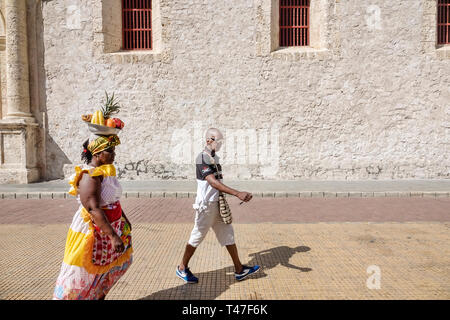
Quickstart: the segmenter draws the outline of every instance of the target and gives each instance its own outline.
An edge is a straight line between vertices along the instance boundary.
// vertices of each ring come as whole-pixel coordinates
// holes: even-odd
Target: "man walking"
[[[237,249],[234,238],[234,231],[231,224],[225,224],[222,220],[219,211],[219,192],[226,193],[237,197],[242,201],[247,202],[252,199],[252,194],[247,192],[240,192],[224,185],[221,181],[223,179],[221,166],[219,163],[219,158],[215,153],[220,150],[223,140],[223,135],[218,129],[210,128],[206,134],[206,147],[198,156],[196,160],[197,190],[197,197],[193,206],[196,212],[195,224],[183,256],[182,261],[176,269],[176,275],[188,283],[198,283],[198,278],[194,276],[187,266],[196,249],[203,240],[210,228],[212,228],[220,244],[226,247],[232,259],[235,269],[235,276],[236,280],[242,280],[260,269],[259,265],[251,266],[242,265],[239,258]]]

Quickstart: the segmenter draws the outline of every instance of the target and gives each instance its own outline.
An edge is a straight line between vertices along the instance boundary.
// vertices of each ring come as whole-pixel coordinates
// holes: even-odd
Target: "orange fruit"
[[[116,127],[116,124],[114,120],[110,118],[108,120],[107,118],[106,125],[106,126],[114,128]]]

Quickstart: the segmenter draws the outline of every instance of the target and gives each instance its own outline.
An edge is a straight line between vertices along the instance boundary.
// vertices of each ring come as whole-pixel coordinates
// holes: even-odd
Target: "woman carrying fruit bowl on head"
[[[113,164],[115,156],[115,147],[121,143],[116,134],[100,135],[99,132],[107,132],[112,129],[94,122],[97,134],[94,139],[85,141],[81,157],[85,165],[75,167],[75,173],[71,178],[70,183],[72,187],[69,193],[77,197],[80,206],[74,216],[67,235],[64,257],[54,291],[53,299],[58,300],[103,299],[113,286],[128,269],[132,262],[131,224],[121,208],[120,201],[122,189],[116,176],[116,171]]]

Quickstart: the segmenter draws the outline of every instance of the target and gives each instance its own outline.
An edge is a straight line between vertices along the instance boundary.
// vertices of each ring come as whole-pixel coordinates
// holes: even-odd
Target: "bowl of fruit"
[[[116,114],[120,111],[120,106],[116,100],[115,102],[114,94],[110,97],[105,91],[106,95],[106,100],[100,110],[95,111],[93,114],[82,115],[82,120],[86,122],[88,126],[89,131],[97,135],[111,135],[113,134],[117,135],[124,126],[124,122],[119,119],[120,118],[111,117]]]

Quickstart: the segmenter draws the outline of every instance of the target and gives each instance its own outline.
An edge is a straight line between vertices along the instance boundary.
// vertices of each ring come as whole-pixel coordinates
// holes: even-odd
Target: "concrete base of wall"
[[[0,168],[0,183],[5,184],[25,184],[39,181],[40,177],[40,173],[38,168],[34,168],[28,169],[29,168],[21,169],[10,169]]]
[[[37,165],[37,153],[36,146],[38,130],[38,124],[32,121],[35,118],[30,118],[32,120],[18,119],[6,119],[0,120],[0,184],[29,183],[39,181],[40,177],[40,171]]]

